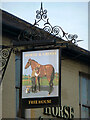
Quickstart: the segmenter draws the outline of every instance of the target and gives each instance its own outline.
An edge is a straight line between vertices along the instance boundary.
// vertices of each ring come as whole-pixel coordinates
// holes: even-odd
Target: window
[[[81,118],[90,118],[90,75],[88,74],[80,73],[79,78],[79,102],[80,108]]]

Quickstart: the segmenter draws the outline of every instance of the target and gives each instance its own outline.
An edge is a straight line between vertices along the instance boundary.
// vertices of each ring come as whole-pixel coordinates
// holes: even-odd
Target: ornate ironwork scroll
[[[39,22],[42,20],[44,23],[45,21],[43,29],[48,32],[57,37],[64,38],[66,39],[64,40],[67,40],[68,43],[68,41],[75,44],[79,41],[75,40],[79,37],[75,34],[74,35],[66,33],[60,26],[55,26],[53,27],[50,23],[48,18],[47,17],[47,10],[45,10],[47,9],[43,10],[42,2],[41,5],[40,12],[38,9],[36,12],[36,19],[34,24],[35,26],[39,26]]]
[[[44,24],[44,28],[43,29],[48,32],[55,36],[62,38],[65,37],[66,39],[67,41],[68,39],[67,34],[69,34],[65,32],[60,26],[56,26],[52,27],[53,26],[49,23],[49,19],[46,20],[48,21]]]
[[[2,48],[4,49],[0,49],[0,73],[3,75],[0,75],[0,85],[4,76],[5,71],[9,60],[12,50],[12,48]]]
[[[2,71],[5,67],[7,59],[9,55],[9,50],[7,49],[2,49],[0,52],[0,71]]]

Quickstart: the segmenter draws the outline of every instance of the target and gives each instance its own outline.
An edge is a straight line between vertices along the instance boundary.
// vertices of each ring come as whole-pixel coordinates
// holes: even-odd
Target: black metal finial
[[[40,12],[38,9],[36,12],[36,19],[34,25],[38,25],[39,26],[38,22],[39,23],[42,19],[45,23],[46,21],[45,20],[47,17],[47,10],[43,10],[43,6],[41,1],[41,5]]]
[[[42,1],[41,4],[41,10],[43,11]]]

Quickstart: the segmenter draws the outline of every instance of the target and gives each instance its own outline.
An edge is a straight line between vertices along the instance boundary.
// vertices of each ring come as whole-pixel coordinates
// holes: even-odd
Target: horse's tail
[[[54,68],[53,66],[53,71],[52,71],[50,84],[52,84],[53,87],[53,83],[55,72]]]

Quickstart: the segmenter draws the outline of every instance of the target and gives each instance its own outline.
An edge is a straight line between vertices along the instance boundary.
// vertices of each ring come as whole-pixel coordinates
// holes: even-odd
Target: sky
[[[85,40],[77,43],[78,45],[79,46],[85,49],[88,49],[88,3],[87,1],[85,2],[43,2],[43,9],[46,9],[48,11],[47,14],[47,18],[49,18],[49,21],[52,26],[58,26],[62,27],[62,28],[66,33],[73,34],[77,34],[78,36],[77,40]],[[34,22],[36,18],[36,10],[40,10],[41,2],[2,2],[1,9],[2,9],[22,19],[32,24],[34,24]],[[38,24],[41,25],[45,23],[43,23],[42,22]],[[43,28],[42,25],[41,27]]]

